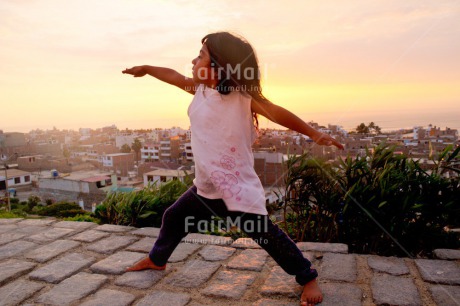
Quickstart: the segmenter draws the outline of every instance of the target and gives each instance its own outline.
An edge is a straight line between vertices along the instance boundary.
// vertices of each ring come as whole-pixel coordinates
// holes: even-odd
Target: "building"
[[[282,153],[270,152],[254,152],[254,167],[257,174],[261,181],[263,186],[268,187],[280,186],[284,185],[286,169],[285,165],[283,162],[284,155]]]
[[[10,188],[14,188],[22,186],[27,186],[32,184],[31,175],[31,173],[29,172],[16,169],[7,169],[6,172],[4,166],[3,165],[0,169],[0,190],[5,190],[6,188],[6,184],[5,177],[7,177],[8,181],[8,187]]]
[[[159,159],[163,161],[176,161],[180,159],[181,158],[180,145],[180,138],[179,136],[176,136],[172,137],[162,138],[160,141],[160,146]]]
[[[193,170],[185,171],[187,170],[179,169],[175,170],[167,169],[158,169],[145,173],[143,176],[144,182],[144,186],[148,186],[150,184],[158,182],[158,183],[162,183],[167,182],[173,180],[178,180],[182,182],[184,182],[184,181],[186,177],[194,174]]]
[[[116,153],[114,154],[108,154],[102,156],[102,166],[104,170],[111,171],[115,173],[120,176],[128,176],[128,172],[134,170],[135,154],[133,153]]]
[[[20,133],[14,132],[4,133],[0,129],[0,159],[5,159],[9,156],[12,156],[16,154],[23,154],[27,152],[31,149],[26,140],[24,133]]]
[[[116,176],[112,176],[110,172],[102,171],[83,171],[63,174],[59,174],[58,172],[51,171],[46,175],[42,175],[38,180],[39,195],[43,200],[48,199],[55,201],[83,202],[85,209],[92,209],[92,203],[98,203],[105,199],[107,193],[112,189],[112,185],[116,185],[117,180]]]
[[[192,143],[188,142],[184,144],[185,158],[186,161],[189,162],[194,162],[194,158],[192,149],[191,144]]]
[[[141,149],[141,161],[146,162],[150,162],[159,161],[160,159],[160,144],[158,143],[145,143]]]
[[[140,138],[139,137],[138,135],[117,135],[115,139],[115,145],[119,150],[123,145],[127,145],[131,147],[131,146],[134,142],[136,138]]]

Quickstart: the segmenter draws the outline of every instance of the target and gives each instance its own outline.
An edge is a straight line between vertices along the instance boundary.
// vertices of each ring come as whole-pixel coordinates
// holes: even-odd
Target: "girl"
[[[265,205],[265,197],[262,185],[254,169],[252,146],[256,136],[257,114],[262,115],[274,122],[306,135],[321,145],[333,145],[343,150],[343,146],[333,138],[314,129],[289,111],[272,103],[261,93],[259,65],[253,48],[245,39],[226,32],[207,34],[201,41],[202,45],[198,55],[193,61],[192,78],[188,78],[171,69],[151,66],[138,66],[122,71],[135,77],[141,77],[147,74],[167,83],[174,85],[194,95],[188,110],[191,125],[192,137],[191,141],[195,162],[195,174],[194,185],[169,208],[165,211],[159,236],[150,252],[148,257],[126,270],[135,271],[147,269],[163,270],[170,256],[183,237],[196,230],[198,221],[211,219],[215,217],[225,218],[242,229],[272,256],[277,263],[288,273],[296,276],[296,281],[304,287],[301,299],[302,305],[313,305],[322,301],[322,294],[316,281],[317,273],[292,240],[282,231],[270,221]]]

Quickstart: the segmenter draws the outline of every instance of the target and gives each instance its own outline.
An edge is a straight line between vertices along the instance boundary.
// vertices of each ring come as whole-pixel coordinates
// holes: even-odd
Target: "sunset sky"
[[[274,102],[290,110],[306,121],[312,120],[322,124],[338,124],[350,129],[362,122],[373,122],[386,129],[432,124],[444,127],[460,128],[460,1],[387,0],[373,1],[221,1],[97,0],[64,1],[52,0],[1,0],[0,5],[0,130],[7,132],[27,132],[34,128],[49,129],[55,127],[59,129],[97,128],[115,124],[119,128],[189,127],[187,109],[192,96],[150,77],[136,78],[120,73],[125,68],[143,64],[171,67],[186,75],[191,75],[191,61],[199,51],[201,38],[208,33],[222,30],[231,31],[246,37],[256,49],[262,70],[264,94]],[[262,118],[261,127],[279,127]]]

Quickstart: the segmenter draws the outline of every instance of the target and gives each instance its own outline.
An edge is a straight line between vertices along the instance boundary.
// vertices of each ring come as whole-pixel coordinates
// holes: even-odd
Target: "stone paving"
[[[101,225],[85,222],[71,222],[52,219],[0,219],[0,305],[137,305],[267,305],[278,306],[297,305],[302,288],[271,259],[265,251],[249,239],[233,241],[229,238],[196,234],[189,234],[175,251],[164,271],[125,272],[125,268],[145,257],[160,232],[157,228],[138,228],[110,225]],[[460,305],[460,250],[435,250],[438,259],[413,259],[350,254],[346,245],[321,243],[298,243],[299,247],[319,271],[319,283],[324,293],[323,305]]]

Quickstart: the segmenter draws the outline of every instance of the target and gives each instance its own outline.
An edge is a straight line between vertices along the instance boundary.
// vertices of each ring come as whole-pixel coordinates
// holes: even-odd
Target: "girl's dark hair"
[[[207,35],[200,41],[205,44],[209,52],[211,61],[211,66],[217,70],[218,82],[216,89],[219,93],[226,95],[233,91],[239,91],[249,94],[254,100],[264,103],[271,103],[262,93],[262,88],[260,82],[260,70],[255,51],[248,41],[242,37],[237,36],[227,32],[215,32]],[[253,114],[256,127],[258,127],[258,122],[256,114]]]

